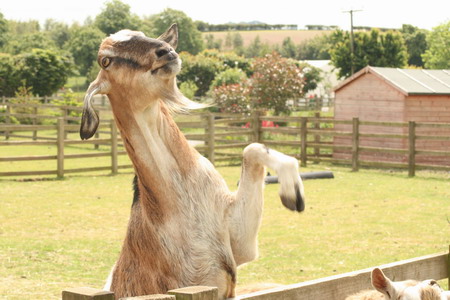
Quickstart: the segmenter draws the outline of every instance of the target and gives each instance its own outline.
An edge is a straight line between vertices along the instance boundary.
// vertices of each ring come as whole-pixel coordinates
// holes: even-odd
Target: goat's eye
[[[102,58],[101,62],[101,66],[104,68],[108,67],[109,66],[111,62],[111,58],[107,57],[103,57],[105,58]]]

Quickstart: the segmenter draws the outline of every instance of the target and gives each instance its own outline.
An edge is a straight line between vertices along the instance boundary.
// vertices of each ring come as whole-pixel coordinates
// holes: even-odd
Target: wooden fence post
[[[447,258],[447,266],[448,282],[448,286],[450,290],[450,244],[449,246],[449,252]]]
[[[111,120],[110,126],[111,136],[111,171],[114,176],[118,173],[118,139],[117,134],[118,136],[117,128],[115,124],[114,120]]]
[[[65,121],[64,118],[60,117],[57,122],[57,177],[60,178],[64,177],[64,150],[65,130],[64,126]]]
[[[6,125],[10,125],[11,123],[11,109],[10,102],[9,102],[7,103],[6,104],[6,118],[5,116]],[[9,140],[10,136],[10,131],[5,131],[5,139],[8,140]]]
[[[214,114],[210,113],[208,113],[207,118],[207,125],[206,129],[207,137],[207,141],[206,143],[208,147],[207,150],[207,156],[211,163],[214,165],[215,161],[215,156],[214,152],[215,150],[214,143],[215,145],[214,137],[215,131]]]
[[[253,135],[253,142],[259,143],[261,139],[261,119],[260,121],[261,112],[257,110],[256,110],[252,112],[252,116],[253,120],[252,121],[252,127],[254,132]]]
[[[168,294],[176,296],[176,300],[217,300],[218,298],[218,288],[216,287],[198,286],[194,286],[192,287],[187,287],[168,291]]]
[[[62,112],[62,118],[65,124],[67,124],[67,120],[66,119],[68,115],[68,109],[66,108],[61,108]],[[65,132],[64,135],[64,139],[67,139],[67,132]]]
[[[80,288],[75,288],[67,289],[62,292],[62,300],[115,300],[114,293],[112,292],[96,289],[87,287],[84,287]]]
[[[95,139],[99,139],[100,137],[100,130],[98,129],[95,133]],[[100,145],[97,143],[94,144],[94,149],[98,150]],[[99,119],[100,121],[100,110],[98,110],[96,111]],[[113,119],[112,121],[114,121]]]
[[[38,108],[36,105],[33,109],[34,118],[33,119],[33,125],[37,125],[37,118],[38,112]],[[32,139],[35,140],[37,140],[37,130],[34,130],[33,133]]]
[[[301,161],[301,165],[302,167],[306,167],[307,165],[307,119],[306,117],[302,117],[301,120],[301,151],[300,155]]]
[[[353,118],[352,123],[352,171],[358,171],[359,169],[359,119],[357,118]]]
[[[415,142],[416,138],[415,133],[415,129],[416,125],[414,121],[409,121],[408,126],[408,145],[409,143],[408,152],[408,176],[410,177],[414,177],[415,175],[415,151],[416,153],[415,146]]]
[[[315,119],[314,126],[315,131],[320,129],[320,121],[316,120],[319,119],[320,117],[320,112],[316,112],[315,115],[316,121]],[[314,149],[314,156],[318,158],[315,162],[316,163],[317,163],[321,160],[319,160],[320,154],[320,146],[315,146]],[[314,142],[315,144],[319,144],[320,142],[320,134],[315,134],[314,137]]]

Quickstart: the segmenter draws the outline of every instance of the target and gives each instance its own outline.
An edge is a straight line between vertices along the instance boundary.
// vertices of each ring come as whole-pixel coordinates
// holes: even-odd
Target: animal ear
[[[392,285],[390,280],[384,274],[379,268],[375,268],[372,270],[371,277],[371,282],[373,287],[380,292],[384,294],[389,296],[390,299],[393,295],[392,294]]]
[[[171,45],[174,50],[177,48],[178,40],[178,28],[177,24],[173,23],[167,30],[167,31],[160,36],[159,35],[158,39],[166,42],[170,45]]]
[[[99,118],[97,113],[93,107],[92,103],[92,99],[94,95],[101,93],[106,93],[101,89],[105,87],[96,80],[92,83],[90,85],[86,93],[84,100],[80,130],[80,136],[82,140],[86,140],[92,137],[95,133],[98,127],[99,123]]]

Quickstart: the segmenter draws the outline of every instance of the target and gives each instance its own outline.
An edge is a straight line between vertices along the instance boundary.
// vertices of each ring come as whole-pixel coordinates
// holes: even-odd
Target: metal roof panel
[[[374,71],[403,91],[409,94],[450,94],[450,70],[433,70],[411,69],[385,68],[377,67],[369,67]]]

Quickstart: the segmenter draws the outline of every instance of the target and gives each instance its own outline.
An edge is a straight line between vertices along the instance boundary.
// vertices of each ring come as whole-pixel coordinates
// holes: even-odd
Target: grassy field
[[[450,175],[442,173],[420,173],[416,178],[407,178],[405,173],[386,172],[366,170],[355,173],[347,169],[324,165],[313,165],[301,171],[332,170],[336,179],[305,181],[307,208],[303,214],[292,213],[282,206],[277,195],[278,185],[267,185],[265,193],[265,210],[259,238],[261,258],[240,268],[238,272],[238,280],[240,285],[258,282],[294,283],[332,275],[423,255],[446,251],[450,242],[450,225],[447,220],[450,215]],[[132,174],[122,174],[117,176],[74,176],[61,180],[24,181],[0,180],[0,299],[60,299],[60,290],[70,287],[88,286],[100,288],[119,253],[127,222],[132,197],[131,186]],[[230,187],[235,188],[241,169],[234,167],[218,168]]]

